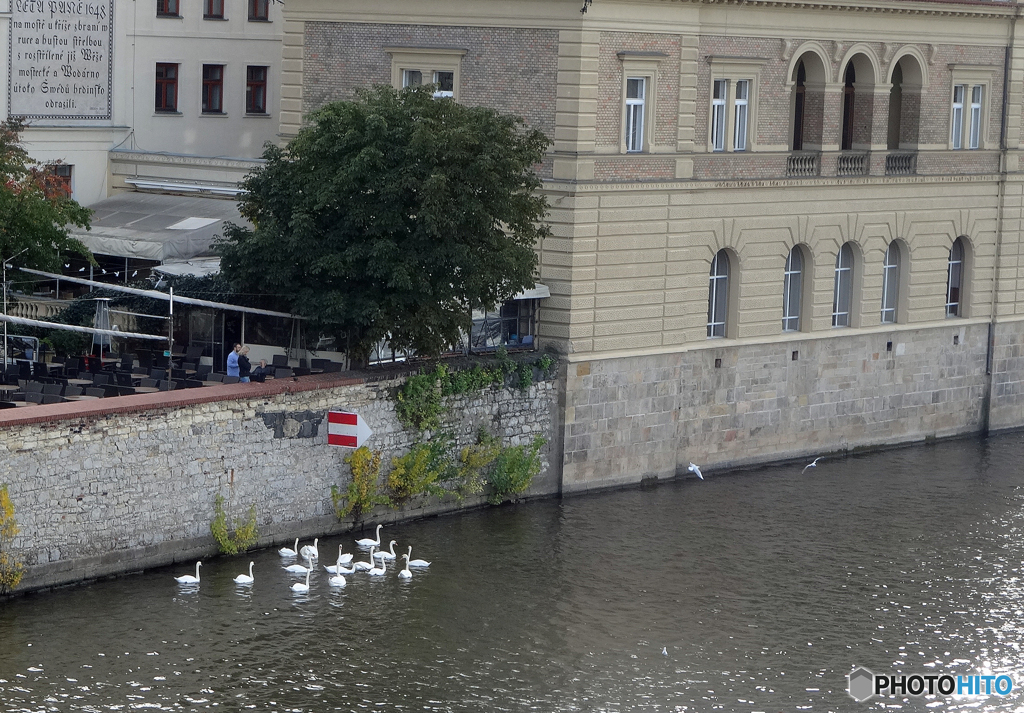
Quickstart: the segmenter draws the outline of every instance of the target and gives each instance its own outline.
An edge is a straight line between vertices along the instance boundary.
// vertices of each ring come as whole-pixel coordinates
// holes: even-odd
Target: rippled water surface
[[[982,710],[1024,710],[1024,536],[1024,436],[1016,434],[981,441],[965,440],[825,461],[804,476],[798,466],[781,466],[623,491],[491,509],[385,528],[384,535],[434,563],[408,581],[353,574],[341,591],[332,591],[322,570],[313,576],[309,594],[294,594],[276,549],[255,554],[255,585],[239,588],[231,579],[246,570],[250,556],[205,561],[199,588],[183,589],[170,577],[195,570],[189,564],[0,603],[0,711],[85,711],[222,708],[291,711],[712,711]],[[1016,684],[1011,696],[891,698],[857,704],[845,694],[846,675],[856,664],[884,673],[1008,673]],[[330,563],[340,541],[352,552],[353,536],[320,541],[322,563]]]

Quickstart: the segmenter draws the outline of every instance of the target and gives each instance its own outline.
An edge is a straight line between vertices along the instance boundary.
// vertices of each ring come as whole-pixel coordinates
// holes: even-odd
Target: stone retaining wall
[[[326,445],[326,410],[356,410],[374,431],[368,446],[384,451],[385,461],[408,450],[417,437],[398,422],[387,392],[401,382],[366,383],[326,375],[294,381],[215,387],[81,403],[43,406],[0,412],[0,483],[8,484],[21,532],[14,542],[14,553],[27,565],[21,591],[166,564],[217,552],[210,530],[216,495],[224,495],[229,516],[243,516],[255,505],[262,545],[351,528],[336,519],[330,498],[331,484],[345,486],[351,474],[343,459],[350,450]],[[444,428],[462,444],[472,442],[481,425],[511,444],[530,442],[537,435],[547,438],[543,470],[527,495],[557,493],[560,459],[547,457],[558,444],[557,386],[549,380],[524,391],[494,388],[446,400]],[[367,517],[371,522],[386,521],[482,504],[481,498],[464,502],[430,500],[399,511],[382,511]]]

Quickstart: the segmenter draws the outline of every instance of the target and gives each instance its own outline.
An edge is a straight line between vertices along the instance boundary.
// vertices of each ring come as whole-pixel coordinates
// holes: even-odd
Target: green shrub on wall
[[[469,495],[474,495],[483,491],[486,481],[486,472],[488,468],[496,459],[502,450],[499,439],[495,437],[481,427],[476,442],[472,445],[464,447],[460,450],[452,480],[454,486],[451,491],[460,500]]]
[[[14,507],[6,483],[0,487],[0,595],[9,593],[20,583],[23,575],[23,565],[11,552],[13,541],[19,530],[14,514]]]
[[[414,444],[410,451],[403,456],[392,458],[392,469],[387,477],[387,488],[394,506],[397,507],[414,495],[426,495],[443,496],[448,491],[439,484],[448,479],[452,471],[452,460],[449,452],[451,447],[451,438],[443,433],[427,441]]]
[[[218,494],[215,498],[214,509],[215,516],[211,524],[211,532],[218,544],[221,552],[228,555],[243,552],[255,544],[258,538],[258,532],[255,505],[251,506],[246,520],[235,519],[233,533],[230,529],[228,517],[224,506],[226,501],[223,495]]]
[[[390,504],[390,501],[379,493],[379,479],[382,457],[381,451],[372,451],[365,446],[361,446],[343,459],[351,467],[351,479],[346,489],[343,491],[335,485],[331,485],[331,499],[337,517],[340,521],[350,515],[356,519],[379,504]]]
[[[491,492],[488,497],[488,502],[494,506],[509,499],[516,500],[515,496],[525,491],[539,472],[541,467],[540,450],[547,441],[538,435],[529,446],[523,445],[503,448],[497,456],[489,474]]]

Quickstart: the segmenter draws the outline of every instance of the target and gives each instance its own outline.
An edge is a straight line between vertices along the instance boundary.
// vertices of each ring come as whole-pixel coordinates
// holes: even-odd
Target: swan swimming
[[[249,574],[240,574],[234,578],[234,582],[238,584],[251,584],[254,582],[253,571],[254,562],[251,561],[249,565]]]
[[[409,554],[403,554],[402,557],[406,561],[406,565],[404,569],[400,570],[398,574],[399,578],[404,579],[409,579],[413,576],[409,568]]]
[[[396,559],[396,555],[394,551],[394,546],[398,542],[392,539],[389,546],[389,551],[381,551],[374,554],[374,557],[380,559],[392,560]]]
[[[386,560],[382,560],[379,562],[379,566],[375,566],[367,571],[367,574],[374,576],[383,576],[387,572],[386,565]]]
[[[318,538],[315,537],[313,545],[306,545],[301,548],[300,553],[303,557],[309,560],[318,559]]]
[[[704,479],[700,469],[696,464],[690,462],[687,470],[696,474],[698,478],[702,480]]]
[[[201,566],[201,561],[197,561],[196,566],[196,572],[195,576],[189,575],[176,576],[175,578],[178,583],[183,584],[197,584],[200,582],[199,569]]]
[[[299,582],[293,583],[291,586],[291,590],[298,593],[308,593],[309,589],[309,579],[311,570],[307,570],[305,583]]]
[[[380,532],[382,528],[382,524],[378,524],[376,528],[376,539],[374,540],[366,538],[356,540],[356,545],[362,548],[375,547],[379,547],[381,543],[380,536]]]
[[[334,571],[344,565],[348,565],[352,562],[353,556],[351,553],[342,553],[342,545],[339,543],[339,551],[338,558],[335,565],[331,565],[325,566],[326,571],[332,574],[345,573],[349,572],[337,571]]]
[[[424,568],[429,567],[431,563],[427,561],[420,559],[409,559],[408,566],[415,568]],[[411,558],[412,546],[409,546],[408,551],[407,558]]]
[[[284,567],[285,570],[291,573],[298,574],[308,573],[313,569],[312,564],[308,559],[306,560],[308,567],[300,564],[294,564]]]
[[[802,473],[805,473],[808,469],[817,467],[817,463],[825,457],[821,456],[814,459],[814,461],[810,463],[803,468]]]
[[[328,581],[329,585],[333,587],[345,587],[347,583],[345,577],[339,574],[334,576],[330,577]]]
[[[298,555],[298,544],[299,540],[297,537],[294,544],[294,549],[288,548],[281,548],[278,553],[283,557],[294,557]]]
[[[358,561],[353,564],[353,568],[356,570],[363,571],[372,569],[375,565],[374,554],[374,549],[371,545],[370,552],[370,557],[369,561]]]

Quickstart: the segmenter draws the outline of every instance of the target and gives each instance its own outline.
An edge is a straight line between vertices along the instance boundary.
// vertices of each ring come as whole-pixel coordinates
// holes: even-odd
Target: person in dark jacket
[[[258,366],[251,372],[251,380],[257,382],[264,382],[267,376],[274,376],[274,370],[272,367],[268,367],[266,360],[261,360]]]
[[[248,346],[244,346],[239,353],[238,360],[239,382],[242,383],[246,383],[250,382],[251,364],[248,358],[249,348]]]

